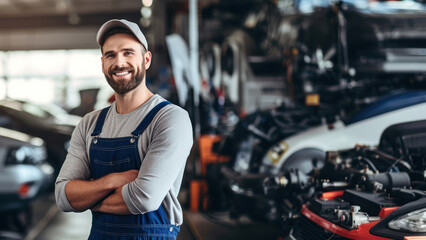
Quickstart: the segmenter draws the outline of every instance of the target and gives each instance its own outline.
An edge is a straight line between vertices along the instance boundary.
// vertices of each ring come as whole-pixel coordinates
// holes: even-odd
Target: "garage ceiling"
[[[49,49],[76,49],[97,48],[95,41],[94,42],[96,32],[100,25],[110,18],[125,18],[132,21],[138,22],[140,19],[140,11],[142,4],[140,0],[0,0],[0,50],[26,50]]]
[[[13,17],[36,16],[64,15],[72,13],[83,14],[105,13],[122,12],[127,12],[136,10],[141,7],[141,1],[133,0],[0,0],[0,13],[1,17],[11,16]]]
[[[98,48],[94,40],[98,28],[106,21],[113,18],[123,18],[139,23],[141,16],[142,0],[0,0],[0,51],[27,50],[72,49],[89,49]],[[222,25],[231,28],[241,21],[241,10],[241,4],[247,5],[252,2],[257,2],[262,0],[198,0],[201,14],[205,20],[205,24],[200,23],[200,42],[222,36]],[[184,18],[174,18],[178,15],[186,15],[188,10],[187,5],[189,0],[153,0],[153,23],[156,25],[151,27],[147,37],[152,39],[163,40],[166,33],[177,32],[187,37],[187,30],[180,28],[182,24],[187,24]]]

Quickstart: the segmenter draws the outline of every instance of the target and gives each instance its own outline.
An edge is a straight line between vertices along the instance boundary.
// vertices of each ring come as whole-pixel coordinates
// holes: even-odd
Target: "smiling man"
[[[116,101],[108,108],[88,113],[76,128],[73,134],[67,156],[57,179],[55,187],[55,195],[58,207],[62,210],[79,212],[91,209],[93,217],[91,233],[88,239],[175,239],[183,222],[182,210],[177,198],[180,188],[186,161],[193,143],[191,123],[187,112],[181,108],[170,103],[160,96],[151,92],[146,85],[146,71],[151,65],[151,56],[146,39],[137,24],[124,20],[113,19],[107,22],[99,29],[96,40],[101,48],[102,56],[102,70],[108,83],[114,91]]]

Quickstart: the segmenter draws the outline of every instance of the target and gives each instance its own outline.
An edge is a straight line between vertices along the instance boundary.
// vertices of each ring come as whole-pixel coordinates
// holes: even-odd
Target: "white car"
[[[378,145],[381,134],[385,128],[398,123],[426,119],[426,91],[409,91],[400,93],[393,94],[380,99],[364,109],[355,116],[347,121],[338,120],[332,125],[323,124],[306,130],[282,140],[269,149],[268,153],[263,158],[260,169],[260,173],[269,174],[277,174],[284,169],[297,169],[306,173],[310,171],[315,167],[321,167],[327,150],[328,151],[342,150],[352,148],[356,145],[365,145],[374,146]]]
[[[20,233],[25,233],[31,222],[32,217],[30,204],[32,200],[51,190],[53,186],[55,177],[53,167],[46,162],[46,151],[44,142],[42,139],[12,130],[0,127],[0,213],[2,217],[0,220],[0,240],[4,230],[16,231]]]

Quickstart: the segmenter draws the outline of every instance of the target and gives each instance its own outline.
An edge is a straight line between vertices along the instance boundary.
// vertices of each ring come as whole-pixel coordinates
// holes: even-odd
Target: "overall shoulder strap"
[[[155,106],[147,115],[141,122],[137,128],[132,132],[132,136],[133,135],[136,137],[140,136],[147,127],[151,122],[159,110],[160,110],[165,106],[172,103],[167,101],[163,101]]]
[[[102,131],[102,127],[103,127],[106,116],[107,113],[110,107],[111,106],[104,108],[99,115],[97,120],[95,128],[91,135],[92,136],[96,136],[100,135],[101,131]]]

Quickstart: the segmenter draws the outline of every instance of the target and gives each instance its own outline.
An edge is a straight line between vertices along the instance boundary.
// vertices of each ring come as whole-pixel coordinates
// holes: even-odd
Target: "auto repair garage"
[[[426,239],[426,2],[422,0],[231,0],[0,0],[0,239],[49,240],[116,239],[171,239],[188,240],[239,239],[377,239]],[[149,105],[161,97],[173,104],[159,108]],[[131,135],[119,135],[131,123],[138,127]],[[136,131],[152,114],[145,133]],[[135,123],[131,114],[141,113],[141,120]],[[134,147],[139,154],[129,154],[128,146]],[[114,116],[125,125],[111,123]],[[177,119],[168,114],[185,113]],[[92,134],[83,132],[93,125]]]

